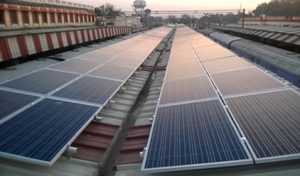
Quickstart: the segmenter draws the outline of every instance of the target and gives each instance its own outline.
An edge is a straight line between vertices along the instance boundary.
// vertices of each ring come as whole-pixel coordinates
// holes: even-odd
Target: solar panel
[[[254,152],[257,163],[268,162],[291,159],[300,158],[300,104],[300,95],[291,90],[286,90],[282,91],[279,91],[268,93],[245,96],[225,99],[237,122]]]
[[[72,59],[74,60],[67,61],[60,64],[56,65],[50,68],[58,69],[59,70],[75,72],[80,73],[85,73],[91,70],[96,67],[97,67],[97,64],[93,63],[95,62],[84,61],[76,59]]]
[[[0,90],[0,95],[1,99],[0,104],[1,109],[0,114],[0,120],[12,113],[31,103],[37,99],[39,97],[34,96],[17,93],[10,92],[6,91]]]
[[[197,48],[195,49],[197,53],[201,60],[205,61],[207,60],[211,60],[223,58],[228,57],[235,56],[235,54],[228,50],[224,48],[219,45],[214,45],[212,46],[207,47],[203,47]]]
[[[162,93],[160,101],[160,104],[166,104],[183,102],[188,101],[192,101],[210,98],[217,98],[217,95],[212,85],[206,76],[199,76],[201,77],[197,77],[179,80],[165,82]]]
[[[95,62],[93,63],[101,64],[105,63],[109,61],[116,56],[116,52],[93,52],[86,54],[78,57],[78,59],[86,61]]]
[[[197,56],[193,50],[192,49],[184,52],[178,53],[174,53],[172,49],[172,51],[170,55],[170,57],[169,64],[175,66],[173,65],[180,66],[182,64],[200,64],[200,62]]]
[[[126,67],[135,68],[141,63],[142,59],[137,60],[137,59],[124,58],[120,57],[118,58],[117,58],[111,61],[110,64],[118,66]],[[145,57],[144,59],[146,59]]]
[[[188,104],[158,108],[148,145],[142,168],[143,172],[157,172],[198,169],[202,168],[223,167],[235,165],[240,165],[251,164],[252,160],[248,152],[237,133],[219,100],[214,100],[198,103]]]
[[[216,84],[216,85],[224,96],[231,95],[241,94],[246,93],[264,91],[284,87],[284,85],[279,82],[271,77],[255,68],[247,68],[249,69],[245,69],[233,71],[222,73],[217,74],[213,74],[212,77]]]
[[[121,85],[123,83],[111,80],[92,77],[87,76],[78,80],[57,92],[53,95],[56,96],[71,99],[89,102],[93,103],[104,104]]]
[[[78,75],[74,74],[55,71],[49,70],[40,70],[42,71],[35,72],[26,76],[19,78],[3,84],[0,86],[22,90],[38,93],[44,94],[48,93],[65,84],[78,76]]]
[[[208,72],[212,74],[213,73],[229,71],[237,69],[253,66],[250,64],[238,57],[231,57],[229,58],[221,59],[209,61],[203,63],[208,71]]]
[[[110,64],[107,64],[90,73],[90,75],[94,75],[97,76],[110,78],[114,79],[125,80],[131,75],[134,70],[134,69],[126,67],[119,66]]]
[[[27,162],[42,165],[48,166],[52,165],[55,161],[72,141],[83,129],[89,122],[98,109],[98,107],[89,106],[61,101],[47,99],[38,103],[26,110],[0,125],[0,156],[8,158]]]
[[[173,80],[185,78],[197,76],[202,75],[206,75],[206,74],[200,63],[196,63],[194,64],[186,64],[170,65],[169,64],[167,73],[166,78],[168,81]]]

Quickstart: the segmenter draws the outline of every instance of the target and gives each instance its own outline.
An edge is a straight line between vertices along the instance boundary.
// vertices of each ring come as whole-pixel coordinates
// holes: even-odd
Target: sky
[[[155,10],[206,10],[211,9],[209,10],[224,9],[238,9],[240,8],[240,4],[242,4],[242,8],[246,8],[247,12],[248,11],[254,10],[257,5],[261,3],[268,2],[271,0],[146,0],[147,6],[146,8],[149,8],[154,11]],[[132,10],[131,4],[132,5],[133,4],[133,0],[67,0],[69,1],[87,4],[95,6],[100,6],[100,5],[105,3],[106,2],[113,4],[118,8],[120,8],[123,10],[128,11]]]

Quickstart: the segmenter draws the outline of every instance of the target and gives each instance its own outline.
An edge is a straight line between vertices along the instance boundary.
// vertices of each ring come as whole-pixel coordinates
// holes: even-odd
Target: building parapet
[[[0,30],[7,30],[25,28],[37,28],[54,27],[77,26],[86,26],[95,24],[95,16],[94,12],[87,10],[73,8],[62,8],[47,6],[36,6],[20,5],[8,3],[0,4]]]
[[[61,6],[65,7],[80,8],[90,10],[94,10],[94,8],[93,6],[79,3],[72,2],[61,0],[1,0],[4,1],[6,3],[11,3],[20,4],[24,3],[33,4],[46,5]]]

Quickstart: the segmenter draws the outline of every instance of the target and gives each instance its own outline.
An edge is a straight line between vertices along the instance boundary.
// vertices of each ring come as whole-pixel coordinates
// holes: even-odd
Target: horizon
[[[165,0],[146,0],[147,6],[146,8],[148,8],[152,10],[216,10],[220,9],[224,10],[229,9],[240,9],[240,7],[247,9],[245,10],[247,11],[251,11],[255,9],[258,5],[265,2],[269,2],[271,0],[210,0],[209,2],[202,0],[173,0],[172,2]],[[68,1],[92,5],[95,7],[99,7],[101,5],[105,4],[106,2],[114,5],[116,8],[121,9],[124,11],[131,11],[132,9],[133,0],[77,0],[68,0]]]

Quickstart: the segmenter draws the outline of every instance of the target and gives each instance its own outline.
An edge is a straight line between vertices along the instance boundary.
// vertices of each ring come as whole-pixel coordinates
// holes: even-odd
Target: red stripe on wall
[[[58,44],[59,42],[59,48],[60,48],[64,47],[63,43],[62,36],[61,32],[57,32],[56,35],[57,33]]]
[[[105,38],[109,37],[108,36],[108,28],[105,28],[103,29],[105,34]]]
[[[33,39],[35,47],[37,53],[41,53],[43,51],[42,48],[39,36],[38,34],[35,34],[31,37],[33,37]]]
[[[49,49],[49,50],[53,50],[54,48],[54,47],[51,35],[50,33],[46,33],[46,38]]]
[[[86,41],[84,33],[84,30],[81,30],[82,40],[84,43]]]
[[[110,38],[112,35],[111,29],[113,28],[109,27],[108,29],[109,35]]]
[[[77,31],[74,31],[74,33],[75,43],[78,44],[79,43],[79,39]]]
[[[103,38],[106,38],[106,35],[104,27],[103,29],[102,27],[101,31],[103,35],[102,34]]]
[[[8,42],[8,39],[6,38],[0,38],[0,51],[4,60],[8,60],[12,59],[12,56]]]
[[[115,27],[112,27],[112,31],[113,35],[114,36],[118,35],[116,33]]]
[[[86,31],[88,35],[87,34],[88,38],[88,41],[91,41],[90,30],[86,30]]]
[[[66,35],[68,46],[71,46],[72,44],[71,35],[70,37],[70,32],[68,31],[67,30]]]
[[[111,38],[113,35],[113,28],[111,27],[109,28],[110,36]]]
[[[99,39],[103,38],[101,37],[101,33],[100,29],[96,29],[96,31],[98,34],[98,39]]]
[[[20,48],[21,53],[22,57],[27,57],[29,54],[27,46],[25,39],[25,36],[18,36],[17,39],[19,48]]]
[[[92,29],[92,32],[94,40],[97,40],[98,39],[96,33],[95,34],[95,29]]]

